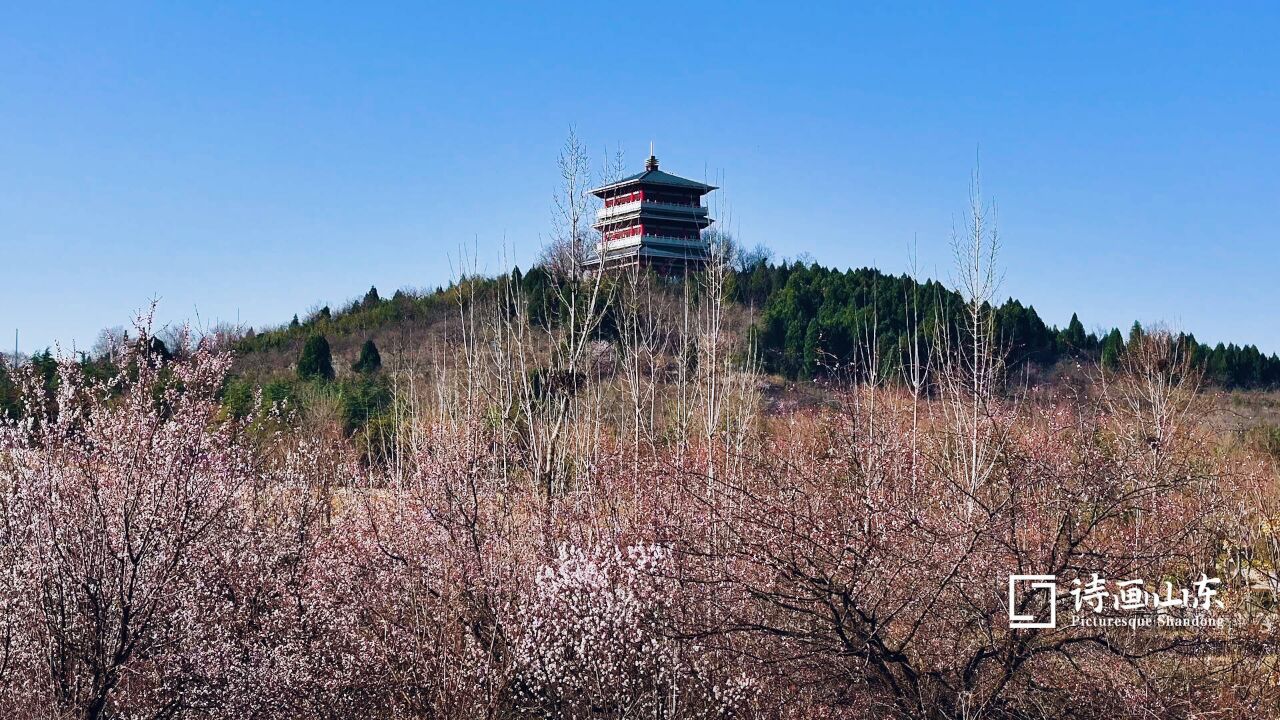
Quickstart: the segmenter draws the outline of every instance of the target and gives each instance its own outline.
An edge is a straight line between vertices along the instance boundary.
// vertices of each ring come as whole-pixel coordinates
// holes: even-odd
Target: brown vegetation
[[[122,348],[121,377],[96,382],[65,362],[58,396],[30,408],[29,421],[3,429],[0,451],[0,710],[13,717],[721,717],[813,718],[1270,717],[1276,712],[1274,589],[1280,546],[1276,461],[1265,438],[1242,443],[1205,422],[1207,397],[1176,336],[1156,330],[1134,340],[1115,370],[1095,371],[1086,392],[1029,391],[1006,377],[989,312],[991,245],[980,217],[956,246],[968,266],[966,335],[931,339],[943,351],[890,378],[868,348],[850,383],[828,383],[818,404],[765,414],[767,385],[754,370],[748,345],[725,316],[722,261],[676,290],[642,275],[562,283],[556,318],[535,322],[516,284],[459,283],[454,314],[426,372],[396,372],[396,431],[383,463],[364,464],[322,415],[299,429],[272,415],[233,420],[219,413],[217,393],[229,359],[202,347],[163,361],[144,340]],[[1073,578],[1143,579],[1151,587],[1187,587],[1202,575],[1221,578],[1222,627],[1011,629],[1006,590],[1010,573],[1057,575],[1059,618],[1069,616]],[[600,343],[594,331],[606,306],[620,319],[617,343]],[[1012,610],[1042,616],[1045,597],[1032,594]]]

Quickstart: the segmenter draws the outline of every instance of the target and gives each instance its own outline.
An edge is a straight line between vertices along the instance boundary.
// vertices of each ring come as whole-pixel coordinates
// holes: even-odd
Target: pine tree
[[[1209,354],[1207,362],[1206,373],[1209,380],[1216,383],[1224,385],[1229,384],[1230,378],[1227,353],[1227,348],[1223,343],[1219,342]]]
[[[1118,362],[1125,349],[1125,344],[1120,332],[1118,329],[1113,328],[1103,341],[1102,346],[1102,365],[1107,368],[1114,368]]]
[[[376,287],[371,287],[369,291],[366,293],[361,302],[361,308],[370,308],[375,307],[380,304],[381,300]]]
[[[297,364],[297,375],[304,380],[319,379],[332,380],[335,375],[332,363],[331,349],[327,340],[323,335],[313,334],[307,339]]]
[[[1074,312],[1067,327],[1062,334],[1062,340],[1067,347],[1074,350],[1084,350],[1087,346],[1087,339],[1084,326],[1079,319],[1077,314]]]
[[[819,352],[819,340],[820,334],[818,322],[816,318],[810,321],[806,330],[803,343],[803,364],[801,370],[801,378],[813,378],[818,372],[820,359]]]
[[[45,390],[51,393],[56,390],[58,383],[58,361],[52,354],[50,349],[46,348],[43,352],[34,354],[30,359],[28,363],[35,376],[41,380]]]
[[[300,327],[300,323],[297,314],[294,314],[290,323],[289,326],[290,329],[296,329]]]
[[[370,338],[362,345],[358,360],[352,366],[352,370],[358,373],[367,375],[375,373],[381,369],[382,365],[380,354],[375,344]]]
[[[1143,327],[1140,322],[1135,320],[1130,330],[1129,337],[1129,343],[1131,344],[1137,340],[1139,340],[1144,336],[1145,332]]]

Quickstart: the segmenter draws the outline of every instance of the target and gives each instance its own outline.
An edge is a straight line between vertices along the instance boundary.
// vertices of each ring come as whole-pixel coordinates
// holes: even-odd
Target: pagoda
[[[661,171],[657,159],[651,152],[643,172],[591,190],[603,203],[593,227],[601,233],[595,254],[586,264],[589,269],[612,270],[638,266],[666,275],[677,275],[700,269],[709,261],[709,246],[700,233],[713,223],[701,197],[718,188]]]

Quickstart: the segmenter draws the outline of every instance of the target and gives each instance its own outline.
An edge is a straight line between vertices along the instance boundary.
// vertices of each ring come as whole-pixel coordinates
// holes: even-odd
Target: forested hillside
[[[870,268],[840,271],[813,264],[773,264],[761,262],[746,272],[735,273],[730,287],[736,301],[759,308],[756,348],[766,369],[795,380],[825,375],[865,362],[865,358],[854,358],[855,349],[874,343],[882,371],[891,373],[901,362],[916,330],[926,348],[935,336],[939,321],[950,327],[952,338],[963,319],[964,303],[959,294],[934,281],[917,282],[908,276],[892,276]],[[1087,330],[1075,314],[1064,329],[1046,325],[1033,307],[1011,298],[995,309],[1000,341],[1012,366],[1027,363],[1050,365],[1070,356],[1114,364],[1127,343],[1143,331],[1137,321],[1125,334],[1115,327],[1101,336]],[[1255,345],[1205,345],[1188,334],[1182,336],[1209,382],[1225,388],[1262,389],[1280,386],[1280,356],[1262,354]]]
[[[961,295],[939,282],[886,274],[872,268],[837,270],[812,263],[759,261],[730,271],[724,284],[727,297],[741,307],[758,361],[767,372],[798,381],[864,372],[873,361],[883,377],[894,377],[916,340],[926,357],[937,337],[957,337],[965,309]],[[257,396],[268,402],[289,400],[327,406],[348,434],[376,424],[391,405],[393,391],[382,369],[381,350],[392,344],[401,356],[411,347],[419,357],[449,338],[445,322],[458,314],[460,289],[456,284],[423,293],[399,291],[383,299],[375,288],[335,312],[327,306],[275,328],[248,332],[234,341],[238,361],[224,396],[228,410],[238,415],[247,412]],[[1011,366],[1050,366],[1067,358],[1113,365],[1130,342],[1144,331],[1137,321],[1126,333],[1115,327],[1104,333],[1090,332],[1075,314],[1064,329],[1046,324],[1033,307],[1011,298],[995,309],[1000,343]],[[1280,386],[1280,356],[1263,354],[1255,345],[1205,345],[1189,334],[1181,336],[1210,384],[1227,389],[1272,389]],[[512,281],[520,287],[531,323],[556,323],[555,278],[542,267],[523,273],[517,267],[510,275],[468,280],[472,287]],[[19,415],[20,393],[9,366],[0,363],[0,411],[9,418]],[[55,382],[55,358],[46,350],[28,361],[47,384]],[[596,332],[602,341],[617,339],[616,313],[607,308]],[[80,361],[90,372],[104,377],[113,371],[105,359],[85,355]],[[681,293],[679,286],[668,286],[673,297]],[[877,349],[873,357],[866,357],[869,346]]]

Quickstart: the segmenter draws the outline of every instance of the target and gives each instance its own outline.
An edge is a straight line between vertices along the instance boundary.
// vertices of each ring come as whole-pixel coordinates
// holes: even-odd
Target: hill
[[[873,268],[838,270],[815,264],[758,262],[748,268],[731,270],[725,282],[726,296],[746,311],[760,361],[766,371],[794,380],[828,376],[859,364],[856,351],[873,337],[882,372],[891,372],[901,363],[914,329],[927,340],[936,336],[939,323],[956,326],[965,308],[961,295],[935,280],[918,281],[906,275],[889,275]],[[453,285],[423,295],[397,291],[391,299],[382,299],[375,289],[335,312],[326,307],[299,321],[247,336],[237,344],[239,373],[260,378],[287,375],[308,336],[319,333],[327,337],[335,356],[355,360],[362,344],[371,338],[379,348],[393,347],[396,355],[411,363],[434,345],[445,340],[444,322],[457,316],[460,289]],[[1010,298],[994,310],[1009,365],[1049,367],[1067,358],[1111,363],[1142,325],[1136,322],[1125,334],[1117,327],[1100,336],[1089,331],[1075,314],[1064,329],[1046,324],[1032,305]],[[1183,337],[1209,382],[1227,389],[1268,389],[1280,386],[1280,355],[1265,355],[1254,345],[1219,344],[1211,347],[1184,333]],[[540,266],[528,271],[481,281],[498,284],[514,277],[528,299],[531,319],[542,323],[550,314],[549,290],[555,281]],[[609,340],[614,325],[606,316],[598,333]]]
[[[225,391],[226,407],[234,414],[245,414],[259,397],[265,402],[289,401],[350,434],[376,425],[389,411],[394,393],[387,370],[424,370],[451,357],[444,349],[457,337],[459,310],[470,295],[491,292],[511,281],[519,286],[531,324],[556,323],[556,289],[559,283],[544,267],[490,278],[472,278],[427,292],[398,291],[386,299],[375,288],[335,310],[326,307],[276,327],[249,332],[233,341],[236,358],[233,375]],[[873,371],[884,377],[895,377],[919,338],[918,350],[926,358],[936,337],[959,337],[964,302],[957,292],[936,281],[887,274],[873,268],[838,270],[814,263],[757,261],[729,270],[724,280],[724,295],[734,308],[732,330],[750,339],[756,361],[767,372],[789,382],[863,376]],[[1032,305],[1010,298],[994,309],[1000,341],[1011,368],[1042,372],[1066,361],[1112,365],[1129,342],[1144,331],[1136,321],[1126,334],[1116,327],[1101,335],[1087,331],[1077,315],[1063,329],[1046,324]],[[1228,390],[1266,390],[1280,387],[1280,356],[1262,354],[1255,345],[1205,345],[1186,333],[1180,336],[1209,384]],[[301,378],[297,365],[309,338],[323,338],[329,372]],[[0,411],[13,418],[19,414],[20,396],[10,370],[0,363]],[[600,342],[616,341],[619,322],[612,308],[606,310],[595,333]],[[51,383],[54,375],[54,360],[47,351],[32,358],[32,366]],[[110,373],[102,358],[84,357],[83,362],[93,373]],[[670,302],[679,303],[683,289],[677,284],[661,284]],[[379,359],[374,367],[365,356],[371,352]]]

